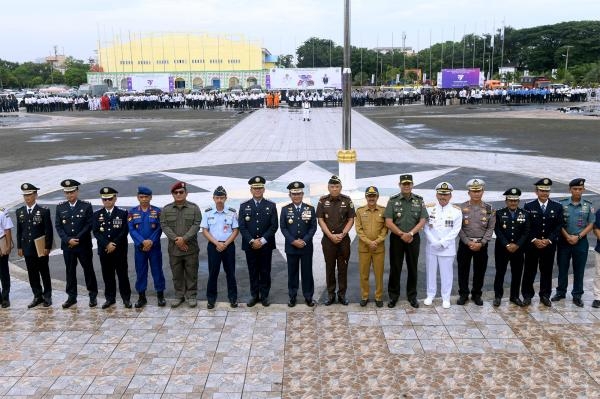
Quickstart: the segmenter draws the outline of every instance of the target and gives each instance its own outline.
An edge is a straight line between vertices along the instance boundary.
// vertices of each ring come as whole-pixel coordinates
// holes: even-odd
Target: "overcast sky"
[[[53,54],[55,44],[59,52],[80,59],[86,59],[94,55],[98,40],[107,41],[121,33],[124,41],[131,34],[169,32],[204,32],[214,34],[241,34],[260,43],[274,54],[294,54],[297,47],[311,36],[333,40],[337,45],[343,42],[343,0],[101,0],[89,2],[60,0],[25,2],[10,0],[0,0],[2,32],[3,39],[0,48],[0,59],[19,62],[30,61]],[[406,45],[418,50],[435,43],[444,40],[459,40],[464,33],[489,33],[505,24],[517,28],[522,28],[568,21],[588,20],[600,17],[600,0],[430,0],[426,1],[384,0],[351,0],[351,39],[353,45],[364,47],[402,46],[402,33],[406,33]]]

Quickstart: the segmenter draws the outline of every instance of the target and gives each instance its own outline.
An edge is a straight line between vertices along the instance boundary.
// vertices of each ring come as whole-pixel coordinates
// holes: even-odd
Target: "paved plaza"
[[[231,309],[222,290],[215,310],[207,310],[205,300],[196,308],[158,308],[154,296],[143,310],[124,309],[120,303],[108,310],[90,309],[83,295],[75,308],[64,310],[59,306],[64,299],[64,266],[59,249],[50,254],[55,306],[26,310],[32,297],[22,260],[11,254],[11,308],[0,310],[0,393],[3,397],[58,398],[462,398],[600,397],[600,309],[591,308],[592,255],[586,271],[584,308],[577,308],[568,298],[546,309],[535,297],[531,306],[522,309],[504,301],[498,309],[491,306],[492,293],[485,292],[483,308],[470,303],[445,309],[437,299],[431,307],[424,306],[424,250],[419,263],[419,309],[410,308],[403,293],[395,309],[358,306],[358,271],[349,272],[349,306],[338,305],[288,308],[283,236],[278,232],[273,269],[272,306]],[[247,115],[222,114],[219,118],[228,121],[223,131],[195,130],[188,114],[185,118],[186,129],[165,127],[162,134],[172,136],[179,149],[127,156],[104,147],[102,140],[115,138],[115,133],[99,135],[78,125],[109,129],[114,119],[54,116],[11,127],[25,138],[43,136],[35,145],[37,163],[29,169],[2,167],[0,205],[13,209],[21,202],[20,184],[29,181],[41,188],[39,203],[52,208],[63,199],[58,182],[70,176],[83,183],[81,196],[99,207],[98,189],[106,184],[119,189],[119,207],[136,206],[135,191],[138,184],[151,185],[155,192],[152,204],[162,206],[171,201],[169,186],[178,179],[189,183],[189,199],[204,208],[210,205],[215,186],[224,185],[229,193],[228,206],[236,207],[250,196],[247,179],[259,173],[267,177],[266,196],[280,207],[289,202],[285,186],[295,179],[307,184],[305,200],[313,204],[326,192],[327,178],[338,171],[334,153],[341,147],[341,109],[313,109],[311,122],[303,122],[299,111],[262,109]],[[378,185],[383,205],[398,189],[398,174],[411,171],[415,179],[415,192],[432,202],[436,183],[446,179],[456,186],[453,203],[468,199],[464,183],[474,175],[489,182],[483,199],[501,207],[504,189],[516,185],[524,188],[523,200],[533,199],[532,185],[540,176],[554,179],[553,198],[567,195],[570,179],[585,176],[589,198],[600,206],[600,164],[595,157],[556,156],[556,150],[534,152],[500,136],[486,141],[466,135],[446,147],[424,120],[442,116],[412,115],[372,108],[352,113],[352,146],[358,153],[356,188],[350,194],[360,206],[366,186]],[[524,109],[505,114],[508,119],[539,119],[541,124],[568,123],[570,116]],[[319,230],[315,238],[315,297],[325,297],[325,277]],[[248,297],[246,264],[238,244],[237,269],[241,301]],[[63,148],[64,161],[45,161],[38,152],[47,144]],[[204,292],[206,281],[206,242],[201,238],[200,292]],[[486,287],[489,291],[494,271],[491,244]],[[188,136],[213,137],[196,150]],[[478,120],[497,118],[501,113],[477,113]],[[88,144],[75,153],[66,150],[85,139]],[[597,140],[588,141],[588,152],[598,154]],[[355,241],[349,268],[357,268]],[[599,122],[575,118],[571,120],[597,127]],[[121,131],[119,141],[133,140],[132,136]],[[475,118],[455,113],[447,118]],[[134,135],[144,141],[144,129]],[[167,276],[168,295],[173,285]]]

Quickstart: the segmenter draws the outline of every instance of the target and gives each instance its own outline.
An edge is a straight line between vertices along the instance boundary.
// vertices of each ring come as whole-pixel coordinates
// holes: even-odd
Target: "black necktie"
[[[32,210],[30,207],[28,210],[28,215],[30,215],[32,211]]]
[[[544,204],[542,204],[541,207],[542,213],[545,213],[546,209],[546,205]]]

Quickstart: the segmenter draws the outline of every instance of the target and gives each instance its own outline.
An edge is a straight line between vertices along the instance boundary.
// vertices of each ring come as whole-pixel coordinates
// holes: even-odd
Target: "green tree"
[[[73,57],[67,57],[65,64],[66,69],[64,76],[64,83],[69,86],[75,87],[87,81],[87,73],[90,68],[89,64],[81,60],[74,59]]]
[[[277,67],[286,68],[290,68],[294,67],[293,62],[293,55],[289,54],[285,55],[279,55],[276,64]]]

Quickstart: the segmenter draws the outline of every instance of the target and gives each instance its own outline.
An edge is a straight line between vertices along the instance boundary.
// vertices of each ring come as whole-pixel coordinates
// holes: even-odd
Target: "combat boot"
[[[160,292],[157,292],[158,305],[159,307],[163,307],[166,306],[166,300],[165,300],[163,291],[158,291]]]
[[[140,292],[139,295],[139,297],[136,303],[135,304],[135,308],[139,308],[137,309],[144,307],[147,303],[145,292]]]

